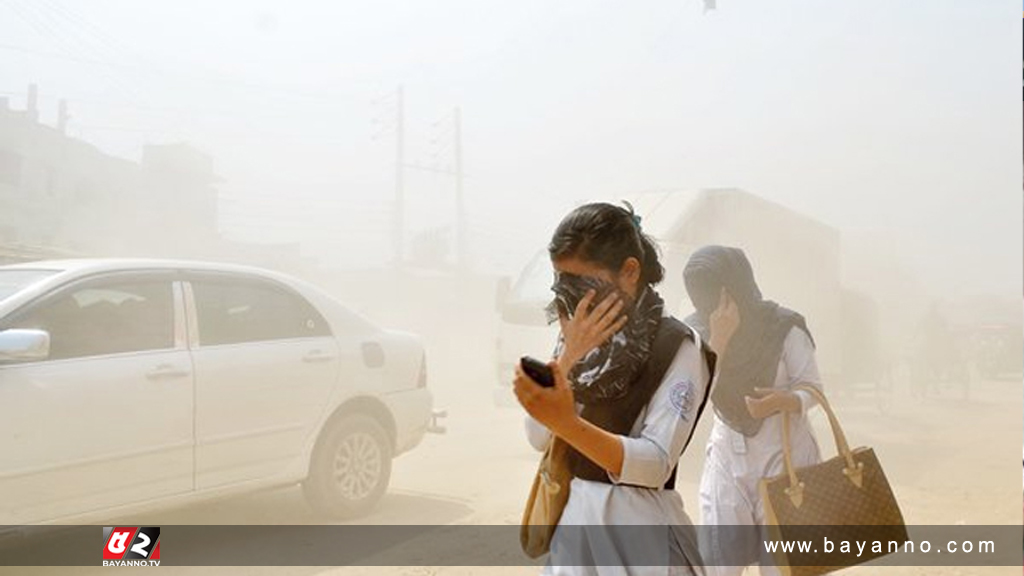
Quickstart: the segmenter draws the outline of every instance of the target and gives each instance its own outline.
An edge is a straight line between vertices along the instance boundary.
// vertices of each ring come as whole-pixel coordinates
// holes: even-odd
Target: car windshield
[[[55,270],[29,269],[19,269],[15,270],[0,270],[0,302],[33,284],[54,275],[59,272]]]

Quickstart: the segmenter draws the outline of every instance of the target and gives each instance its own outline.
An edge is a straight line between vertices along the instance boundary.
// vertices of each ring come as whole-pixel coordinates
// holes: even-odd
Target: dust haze
[[[536,318],[552,279],[544,250],[558,220],[580,202],[631,200],[661,247],[669,275],[659,290],[680,318],[690,312],[680,275],[687,254],[704,244],[726,243],[746,249],[766,296],[805,314],[818,346],[825,386],[852,443],[875,448],[910,524],[1019,524],[1018,456],[1024,399],[1021,388],[1024,238],[1022,110],[1016,103],[1017,7],[1005,2],[859,3],[698,1],[418,2],[0,0],[0,263],[82,257],[152,257],[254,265],[302,279],[378,327],[417,335],[425,353],[427,385],[445,428],[395,459],[387,494],[358,524],[516,524],[539,458],[523,438],[522,413],[509,389],[511,365],[520,355],[550,355],[555,332]],[[332,522],[311,510],[293,485],[118,519],[135,524],[312,524]],[[710,418],[706,417],[680,466],[678,489],[694,522],[699,522],[697,490]],[[284,573],[485,574],[499,568],[283,568]],[[834,453],[825,419],[815,415],[823,455]],[[508,574],[534,574],[534,567],[508,567]]]

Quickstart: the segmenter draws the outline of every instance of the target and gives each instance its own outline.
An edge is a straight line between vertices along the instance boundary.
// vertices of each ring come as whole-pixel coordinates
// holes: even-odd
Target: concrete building
[[[185,143],[145,145],[139,163],[107,154],[87,142],[66,135],[67,106],[60,102],[56,127],[40,123],[35,85],[29,87],[26,110],[13,110],[6,98],[0,98],[0,262],[67,256],[140,256],[216,260],[256,265],[297,273],[310,270],[316,265],[301,256],[300,244],[252,244],[224,239],[219,230],[217,178],[211,157]]]
[[[86,253],[107,253],[131,238],[138,228],[131,215],[139,210],[139,193],[142,173],[137,163],[107,155],[88,143],[67,137],[60,128],[43,125],[39,122],[34,89],[30,89],[27,110],[11,110],[6,99],[0,99],[0,243],[48,247]]]
[[[34,88],[30,88],[27,109],[13,110],[6,99],[0,99],[0,244],[43,247],[90,255],[128,256],[133,255],[192,257],[221,252],[222,242],[218,231],[217,194],[211,158],[186,144],[146,145],[141,163],[108,155],[91,144],[64,134],[66,109],[61,105],[61,119],[55,127],[40,123]]]

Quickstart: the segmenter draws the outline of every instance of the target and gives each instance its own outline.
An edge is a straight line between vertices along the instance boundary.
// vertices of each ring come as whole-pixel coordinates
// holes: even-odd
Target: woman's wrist
[[[552,433],[564,440],[569,441],[573,435],[575,430],[579,429],[581,419],[577,413],[571,413],[560,417],[556,420],[550,422],[549,428]]]
[[[558,357],[557,362],[562,371],[562,373],[566,375],[567,378],[571,371],[571,370],[575,365],[578,360],[574,357],[567,353],[563,352],[564,353]]]
[[[727,347],[728,343],[727,341],[722,341],[722,339],[711,336],[708,342],[709,346],[716,355],[720,358],[722,357]]]

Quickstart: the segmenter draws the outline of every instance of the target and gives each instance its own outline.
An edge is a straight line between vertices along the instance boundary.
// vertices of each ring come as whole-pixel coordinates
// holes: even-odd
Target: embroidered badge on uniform
[[[681,418],[687,421],[689,420],[692,406],[693,388],[692,384],[689,380],[684,380],[673,385],[670,391],[670,400],[673,407],[677,412]]]

